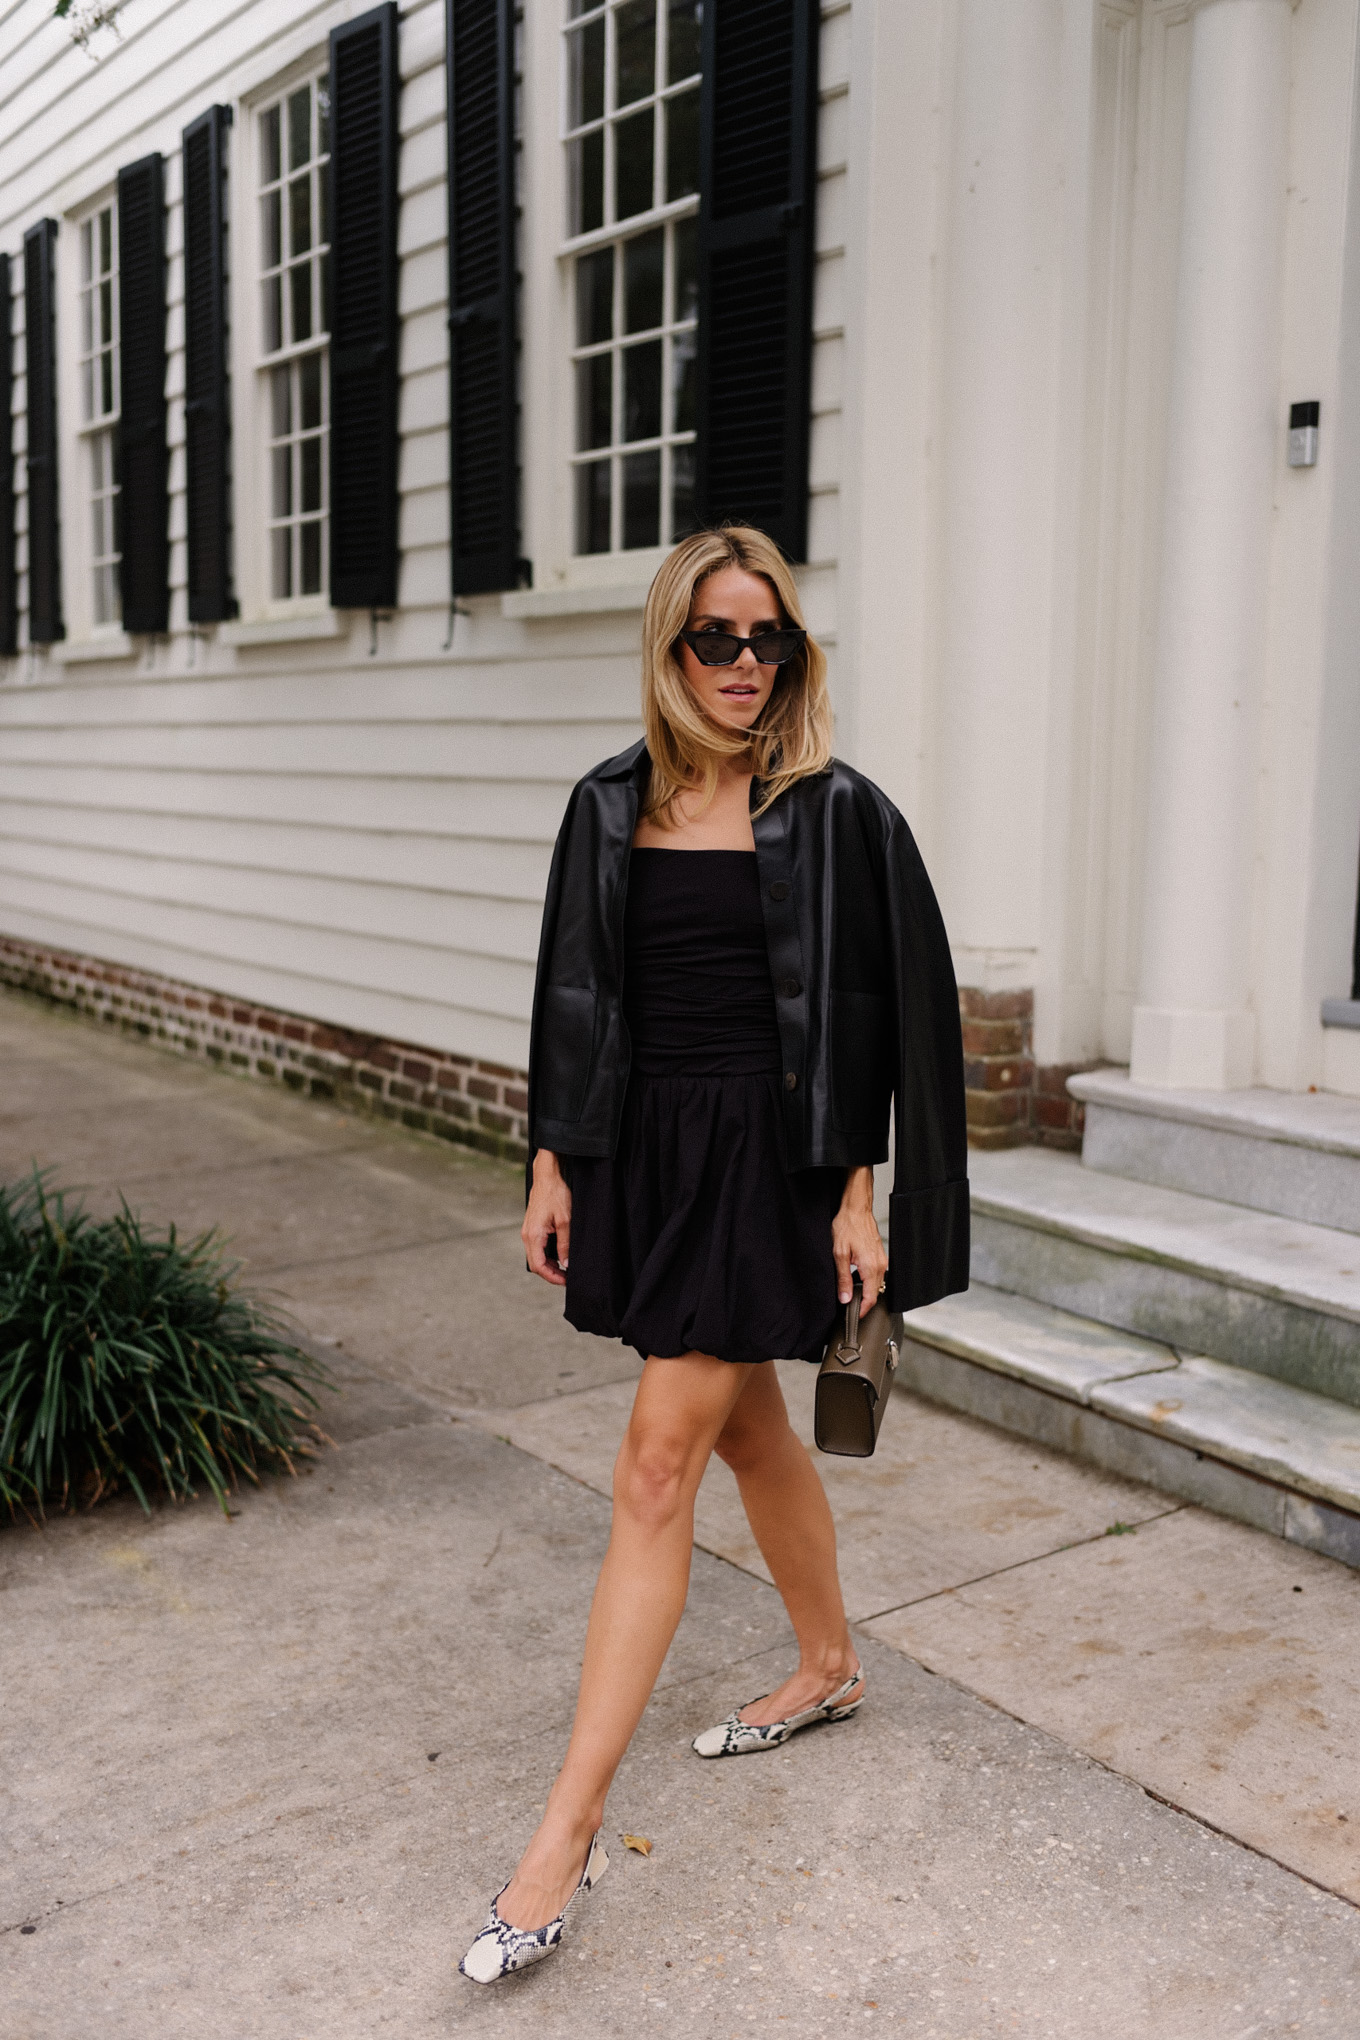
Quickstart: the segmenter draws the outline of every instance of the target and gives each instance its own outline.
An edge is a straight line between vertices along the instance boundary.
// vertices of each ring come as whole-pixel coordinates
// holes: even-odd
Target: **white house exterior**
[[[917,830],[949,923],[969,1021],[971,1116],[984,1143],[1071,1131],[1067,1070],[1115,1062],[1151,1085],[1360,1092],[1360,1032],[1350,1023],[1360,804],[1360,213],[1355,0],[828,0],[820,9],[805,604],[830,656],[841,752],[884,785]],[[628,331],[585,338],[574,305],[581,260],[659,229],[668,283],[656,346],[678,391],[694,321],[678,277],[696,194],[668,188],[661,141],[651,206],[579,232],[583,154],[563,124],[605,113],[612,175],[626,174],[614,94],[674,102],[666,36],[691,36],[694,5],[662,6],[659,44],[648,43],[651,0],[526,0],[517,31],[520,531],[529,584],[450,601],[445,0],[402,0],[399,22],[399,586],[390,610],[332,608],[323,574],[326,358],[320,273],[325,145],[318,108],[330,32],[364,11],[352,0],[252,0],[223,11],[181,0],[128,0],[83,51],[45,0],[17,0],[0,21],[0,247],[11,261],[17,652],[0,663],[0,926],[10,978],[102,1002],[118,994],[180,1039],[207,1040],[176,987],[218,994],[218,1040],[257,1060],[260,1014],[327,1024],[351,1061],[377,1041],[492,1065],[487,1129],[513,1144],[541,896],[553,832],[572,779],[636,735],[639,606],[668,529],[647,495],[658,468],[613,455],[614,496],[582,526],[580,449],[630,430],[622,413],[582,426],[575,385]],[[157,153],[165,164],[169,477],[168,628],[142,635],[121,627],[108,467],[119,380],[104,373],[98,293],[116,265],[116,173]],[[186,604],[181,135],[209,106],[225,106],[234,619],[191,625]],[[39,646],[28,624],[24,234],[52,220],[62,636]],[[310,327],[266,333],[271,191],[312,176]],[[642,392],[669,504],[693,461],[693,416]],[[1287,464],[1290,405],[1320,403],[1316,465]],[[291,509],[271,494],[279,460],[292,462]],[[653,84],[620,83],[645,47]],[[287,126],[310,91],[307,135]]]

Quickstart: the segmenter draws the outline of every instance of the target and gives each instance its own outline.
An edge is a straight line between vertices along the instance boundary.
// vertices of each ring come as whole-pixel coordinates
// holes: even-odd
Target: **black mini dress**
[[[565,1158],[573,1200],[565,1317],[578,1329],[621,1339],[646,1357],[675,1357],[695,1350],[732,1362],[759,1362],[782,1356],[819,1360],[838,1305],[830,1226],[846,1179],[843,1168],[786,1172],[782,1117],[782,1065],[754,852],[632,850],[625,927],[624,1010],[632,1042],[632,1063],[617,1151],[613,1159]]]

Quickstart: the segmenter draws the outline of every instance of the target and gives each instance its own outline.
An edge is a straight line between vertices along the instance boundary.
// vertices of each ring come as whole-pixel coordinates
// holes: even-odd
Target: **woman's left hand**
[[[882,1289],[888,1261],[874,1212],[874,1184],[872,1167],[864,1166],[849,1170],[841,1203],[832,1225],[834,1254],[838,1277],[838,1291],[841,1304],[849,1303],[853,1295],[852,1268],[859,1270],[863,1296],[862,1308],[865,1313],[872,1307]]]

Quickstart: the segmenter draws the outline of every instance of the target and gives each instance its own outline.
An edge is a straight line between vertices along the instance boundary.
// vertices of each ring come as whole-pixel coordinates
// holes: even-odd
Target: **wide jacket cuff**
[[[965,1177],[936,1187],[892,1194],[890,1201],[889,1236],[889,1269],[886,1287],[886,1304],[892,1311],[908,1311],[969,1287],[969,1186]]]

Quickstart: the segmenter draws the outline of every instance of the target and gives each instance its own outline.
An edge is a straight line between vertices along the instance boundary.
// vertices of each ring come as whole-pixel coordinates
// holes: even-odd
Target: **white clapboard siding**
[[[406,830],[368,830],[199,813],[172,814],[161,811],[156,818],[157,855],[210,871],[220,866],[245,871],[278,872],[532,904],[541,901],[549,864],[548,845],[437,836]],[[140,809],[6,800],[0,793],[0,841],[37,847],[45,859],[48,848],[145,854],[146,817]]]
[[[305,957],[290,944],[270,945],[257,924],[178,916],[169,910],[95,893],[76,899],[50,887],[30,902],[0,892],[0,907],[8,933],[20,939],[104,957],[248,999],[399,1040],[516,1066],[516,1053],[524,1047],[524,1025],[503,1015],[531,1001],[533,970],[438,952],[439,972],[418,974],[429,990],[408,990],[395,945],[368,945],[360,938],[308,938]]]
[[[238,725],[182,724],[109,725],[16,727],[6,733],[5,749],[14,760],[93,762],[187,769],[270,769],[280,772],[345,773],[362,758],[365,771],[391,777],[435,774],[443,778],[574,780],[608,751],[577,725],[547,725],[517,732],[511,744],[498,726],[418,724],[392,725],[377,719],[365,723],[308,725],[270,724],[259,730]]]
[[[199,680],[173,673],[158,681],[133,668],[124,677],[95,684],[18,688],[4,694],[4,727],[206,722],[262,727],[271,722],[314,723],[365,720],[504,724],[509,729],[523,722],[591,725],[605,747],[624,748],[635,718],[636,680],[629,672],[620,684],[597,656],[532,666],[490,667],[485,673],[433,658],[421,661],[410,655],[395,670],[382,664],[375,674],[369,662],[337,670],[323,664],[313,671],[212,673]]]
[[[214,100],[241,106],[324,49],[329,29],[363,11],[363,0],[238,0],[220,11],[193,0],[129,0],[91,63],[52,17],[51,0],[22,0],[0,10],[0,247],[18,257],[25,228],[46,214],[63,221],[112,185],[118,167],[156,148],[166,157],[171,629],[168,639],[94,662],[28,652],[0,667],[0,933],[80,950],[359,1028],[522,1067],[540,906],[553,836],[575,778],[638,736],[637,610],[521,621],[503,617],[498,597],[473,599],[449,619],[447,232],[443,0],[402,0],[400,30],[400,605],[393,618],[343,617],[330,635],[250,643],[187,628],[180,130]],[[834,649],[850,11],[848,0],[828,0],[823,23],[813,390],[811,560],[804,579],[809,618]],[[15,448],[25,447],[21,273],[14,306]],[[67,574],[82,570],[81,505],[64,504]],[[525,447],[525,488],[563,493],[538,448]],[[20,600],[25,600],[27,507],[19,461]],[[250,377],[250,336],[233,334],[233,374]],[[71,346],[69,285],[62,282],[60,348]],[[524,138],[526,149],[559,149],[556,131]],[[238,538],[256,512],[237,495]],[[69,225],[59,237],[62,265],[75,257]]]
[[[500,900],[411,884],[389,885],[362,880],[318,877],[287,869],[266,871],[219,862],[212,864],[104,848],[95,862],[100,888],[142,899],[237,916],[249,916],[263,897],[271,921],[343,934],[347,928],[377,939],[452,947],[468,955],[501,955],[525,962],[536,954],[539,914],[534,901]],[[0,883],[38,878],[79,888],[92,868],[87,849],[0,835]]]
[[[353,829],[359,841],[382,832],[418,832],[433,838],[477,840],[494,856],[505,843],[524,842],[551,846],[570,791],[570,783],[465,781],[451,783],[435,778],[369,779],[361,774],[300,777],[277,774],[117,770],[88,766],[13,766],[0,755],[0,801],[82,804],[111,815],[134,812],[146,818],[146,841],[159,841],[160,822],[166,817],[199,814],[249,822],[270,821]],[[353,818],[362,806],[362,824]]]
[[[824,6],[819,69],[820,102],[817,153],[816,273],[814,291],[809,541],[809,560],[830,567],[838,556],[840,478],[841,474],[839,361],[843,339],[842,276],[848,225],[845,216],[849,138],[850,0],[833,0]],[[834,637],[834,593],[830,594],[830,618],[808,603],[813,628]],[[835,679],[834,647],[829,657],[833,690]],[[834,368],[825,360],[834,355]]]

